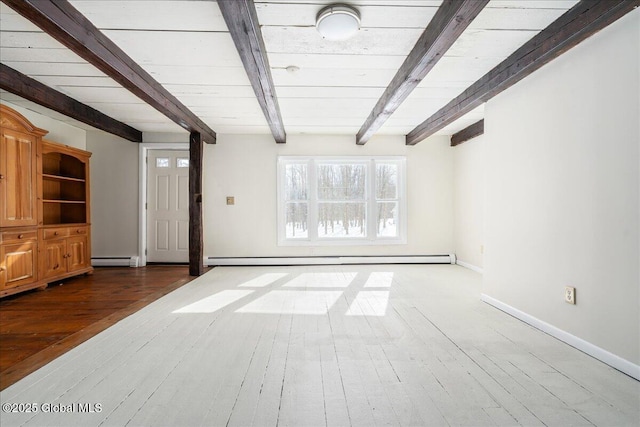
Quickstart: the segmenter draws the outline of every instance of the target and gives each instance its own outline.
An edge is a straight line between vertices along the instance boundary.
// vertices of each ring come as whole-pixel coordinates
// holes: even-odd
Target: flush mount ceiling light
[[[360,13],[354,8],[344,4],[332,4],[322,9],[318,14],[316,20],[316,27],[318,31],[325,39],[332,40],[345,40],[353,36],[360,29]]]

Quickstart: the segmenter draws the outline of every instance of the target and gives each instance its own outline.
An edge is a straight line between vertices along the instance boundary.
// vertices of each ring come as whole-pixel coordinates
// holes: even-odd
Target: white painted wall
[[[356,146],[354,137],[290,135],[287,144],[276,144],[269,135],[219,135],[217,145],[205,144],[204,169],[204,228],[205,256],[228,257],[353,255],[412,255],[453,253],[453,198],[451,187],[453,176],[453,154],[447,137],[434,137],[413,147],[406,146],[403,137],[382,136],[374,138],[363,147]],[[319,247],[278,247],[277,242],[276,213],[276,179],[277,159],[278,155],[407,155],[408,222],[409,222],[408,245]],[[138,145],[99,131],[88,133],[88,150],[93,152],[91,168],[92,192],[93,257],[117,257],[138,255]],[[145,142],[187,142],[189,135],[175,134],[144,134]],[[226,206],[226,196],[235,196],[235,206]]]
[[[454,161],[453,198],[454,196],[454,250],[459,263],[479,269],[483,269],[483,255],[482,251],[484,228],[484,154],[485,136],[482,135],[452,148]]]
[[[92,152],[90,167],[91,171],[91,211],[92,233],[92,257],[126,257],[138,255],[138,144],[101,131],[88,131],[87,136],[87,150]]]
[[[640,233],[640,164],[639,94],[640,10],[636,10],[547,65],[489,102],[485,109],[486,202],[485,220],[484,293],[633,363],[640,364]],[[577,306],[566,304],[562,299],[565,285],[576,286]]]
[[[173,143],[177,142],[182,143],[189,143],[189,133],[185,131],[186,132],[178,133],[156,132],[143,132],[143,143]]]
[[[55,119],[51,118],[10,102],[2,100],[2,103],[17,111],[24,116],[35,126],[50,132],[43,137],[46,139],[55,142],[85,150],[86,148],[86,131]]]
[[[205,145],[204,164],[204,202],[205,256],[223,257],[298,256],[448,254],[453,250],[453,203],[451,185],[453,174],[453,154],[447,137],[434,137],[413,147],[407,147],[402,136],[376,136],[364,146],[357,146],[353,136],[329,136],[289,135],[286,144],[276,144],[270,136],[248,135],[219,135],[217,145]],[[276,171],[278,155],[407,155],[408,243],[404,245],[320,247],[290,247],[277,245]],[[226,196],[235,196],[235,205],[226,206]]]

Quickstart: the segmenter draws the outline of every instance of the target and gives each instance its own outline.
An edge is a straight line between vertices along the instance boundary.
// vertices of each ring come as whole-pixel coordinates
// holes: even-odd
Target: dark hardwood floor
[[[191,280],[187,266],[174,265],[170,266],[151,266],[139,268],[116,267],[96,268],[93,275],[81,276],[50,284],[45,290],[37,290],[8,297],[0,300],[0,391],[7,387],[110,326]]]

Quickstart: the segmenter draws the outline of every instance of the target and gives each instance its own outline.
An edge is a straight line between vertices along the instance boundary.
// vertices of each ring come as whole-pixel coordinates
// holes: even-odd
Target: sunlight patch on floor
[[[205,298],[174,311],[172,313],[212,313],[229,305],[254,292],[253,290],[225,290]]]
[[[346,289],[330,290],[325,288],[347,288],[352,285],[366,288],[357,292],[347,311],[342,313],[348,316],[385,316],[389,300],[394,272],[369,272],[363,286],[362,281],[354,282],[358,273],[352,272],[308,272],[295,276],[290,280],[280,284],[283,289],[277,290],[225,290],[188,305],[173,313],[213,313],[255,292],[259,291],[234,313],[325,315],[342,295]],[[265,288],[290,275],[290,273],[273,272],[262,274],[236,286],[238,287]],[[289,288],[299,288],[294,290]]]
[[[355,272],[334,272],[330,273],[303,273],[293,279],[284,285],[286,287],[348,287],[357,275]]]
[[[288,273],[266,273],[262,275],[248,281],[239,285],[239,287],[263,287],[267,286],[288,275]]]
[[[342,291],[302,291],[280,290],[278,291],[272,291],[236,310],[236,313],[252,313],[275,314],[300,314],[317,315],[326,314],[328,311],[343,293]]]
[[[394,273],[392,272],[372,272],[366,282],[364,286],[366,288],[374,287],[379,288],[391,287],[393,281]]]

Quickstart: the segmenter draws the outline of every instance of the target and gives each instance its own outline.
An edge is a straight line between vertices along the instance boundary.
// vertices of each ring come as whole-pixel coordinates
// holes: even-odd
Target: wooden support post
[[[189,187],[189,274],[192,276],[201,276],[204,272],[203,253],[203,232],[202,209],[202,174],[203,152],[203,144],[200,133],[193,131],[190,135]]]

